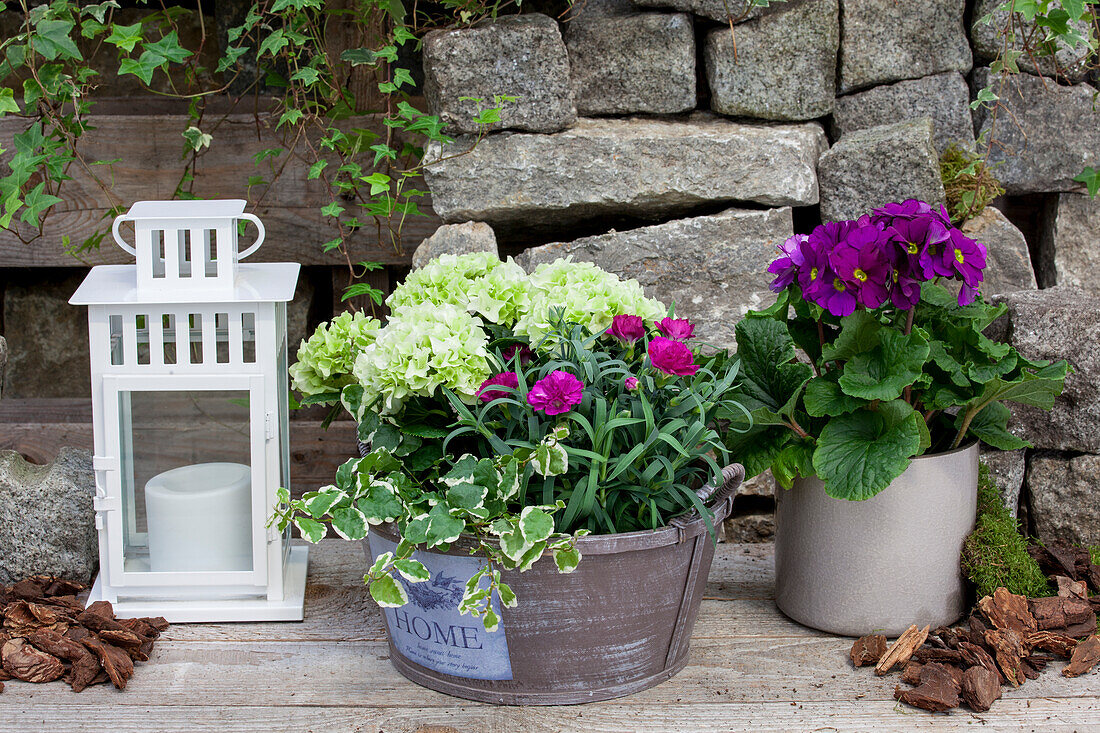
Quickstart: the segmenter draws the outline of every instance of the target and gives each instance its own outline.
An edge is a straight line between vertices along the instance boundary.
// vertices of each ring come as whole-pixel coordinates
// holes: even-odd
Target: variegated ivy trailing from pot
[[[794,477],[818,475],[830,497],[862,501],[880,493],[907,468],[912,457],[956,448],[974,438],[1000,449],[1018,449],[1029,444],[1007,431],[1009,401],[1050,409],[1070,366],[1065,362],[1032,361],[983,333],[1007,308],[983,302],[978,293],[986,263],[986,248],[951,225],[947,211],[916,200],[891,204],[857,220],[825,223],[808,235],[795,235],[780,246],[781,254],[770,266],[779,300],[768,309],[751,312],[736,328],[742,374],[742,398],[754,418],[750,430],[727,438],[728,449],[752,476],[771,468],[780,485],[789,488]]]
[[[403,584],[428,580],[427,570],[411,556],[416,549],[445,549],[457,542],[488,561],[466,586],[459,610],[481,617],[488,630],[499,622],[489,602],[494,592],[506,608],[515,604],[515,595],[502,579],[502,569],[523,571],[549,553],[561,572],[571,572],[581,560],[575,539],[585,534],[654,529],[685,512],[698,511],[710,522],[710,515],[696,492],[707,481],[719,486],[725,453],[718,422],[749,415],[731,396],[739,370],[726,351],[702,353],[691,322],[674,318],[665,304],[645,297],[636,280],[623,281],[591,264],[560,260],[538,266],[531,274],[486,252],[440,258],[413,272],[386,302],[392,313],[385,325],[359,314],[345,314],[320,327],[301,347],[291,373],[302,402],[343,407],[358,421],[358,438],[371,448],[366,457],[349,460],[338,470],[335,483],[293,501],[285,490],[274,521],[281,530],[293,523],[309,541],[320,541],[329,526],[344,539],[362,540],[371,526],[393,521],[402,538],[395,552],[381,555],[364,578],[380,605],[401,606],[409,600]]]

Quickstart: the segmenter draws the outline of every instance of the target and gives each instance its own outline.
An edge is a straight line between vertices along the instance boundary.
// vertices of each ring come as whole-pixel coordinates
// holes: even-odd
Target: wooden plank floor
[[[1100,731],[1100,672],[1068,681],[1054,664],[1041,677],[1005,694],[988,713],[931,714],[896,704],[891,694],[898,677],[877,678],[868,670],[854,670],[846,658],[851,641],[803,628],[781,616],[773,604],[771,545],[720,545],[692,641],[690,665],[670,682],[619,700],[568,707],[514,708],[466,702],[421,688],[401,677],[390,665],[380,616],[360,582],[365,567],[359,545],[328,539],[312,550],[305,622],[294,624],[173,625],[157,644],[152,661],[140,665],[126,692],[101,685],[76,695],[60,684],[38,685],[10,682],[0,697],[0,731],[131,731],[176,733],[180,731],[276,731],[468,733],[536,733],[556,731],[674,732],[727,731],[903,731],[977,729],[989,731]]]

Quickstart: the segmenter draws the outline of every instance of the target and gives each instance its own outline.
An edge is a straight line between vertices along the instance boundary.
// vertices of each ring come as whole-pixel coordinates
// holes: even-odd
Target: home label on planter
[[[398,576],[408,595],[410,602],[399,608],[383,608],[390,634],[396,649],[410,661],[437,672],[464,678],[488,680],[509,680],[513,679],[503,619],[494,632],[487,632],[479,619],[460,614],[457,609],[466,583],[481,567],[484,560],[476,557],[456,556],[418,551],[411,556],[422,563],[430,573],[430,580],[414,584]],[[372,533],[369,537],[372,558],[396,550],[396,543]],[[502,618],[498,599],[494,596],[491,600],[493,611]]]

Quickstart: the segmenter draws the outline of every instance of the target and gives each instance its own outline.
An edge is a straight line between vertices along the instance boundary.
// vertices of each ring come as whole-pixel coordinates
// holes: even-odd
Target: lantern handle
[[[125,222],[134,220],[127,214],[123,214],[115,218],[112,228],[112,232],[114,240],[123,250],[136,257],[136,249],[125,242],[120,233],[120,225]]]
[[[266,231],[264,226],[258,217],[252,214],[246,213],[241,213],[240,218],[253,222],[258,229],[258,236],[256,241],[244,251],[239,253],[237,259],[242,260],[255,252],[260,247],[264,240]]]

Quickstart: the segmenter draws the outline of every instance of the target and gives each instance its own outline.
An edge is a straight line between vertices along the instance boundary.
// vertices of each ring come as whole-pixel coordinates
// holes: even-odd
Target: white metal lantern
[[[293,297],[300,266],[294,263],[239,263],[261,245],[265,232],[259,220],[244,212],[245,200],[137,202],[113,224],[116,243],[136,257],[136,265],[94,266],[69,303],[88,306],[94,431],[95,506],[101,569],[88,601],[110,600],[121,616],[164,616],[171,622],[294,620],[302,619],[308,548],[290,545],[289,535],[265,526],[276,504],[276,488],[289,486],[286,302]],[[260,228],[256,242],[238,252],[238,224],[246,219]],[[133,247],[122,239],[120,224],[132,221],[136,236]]]

